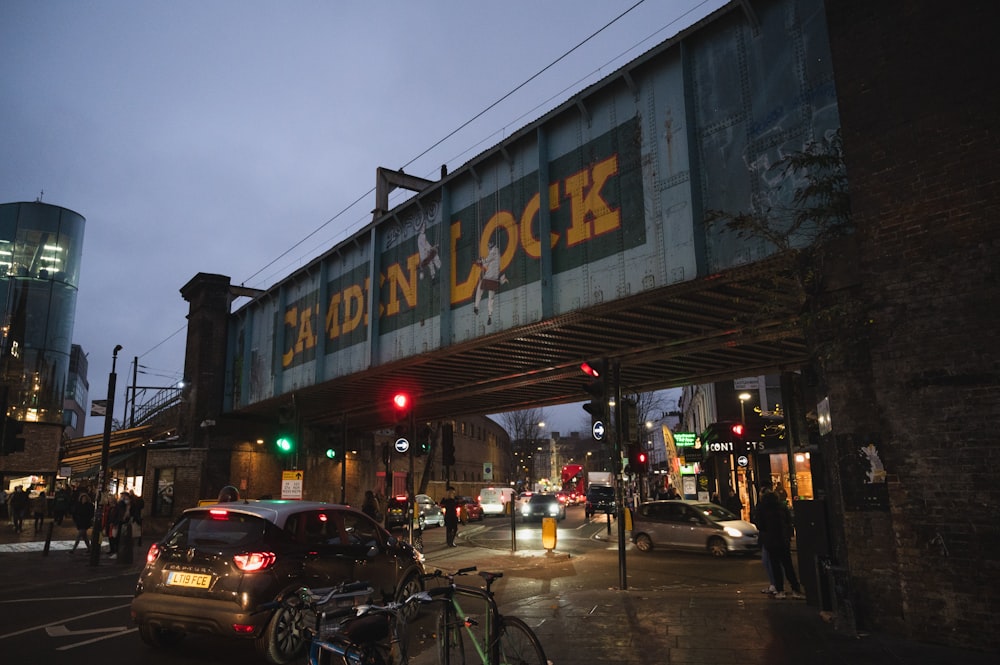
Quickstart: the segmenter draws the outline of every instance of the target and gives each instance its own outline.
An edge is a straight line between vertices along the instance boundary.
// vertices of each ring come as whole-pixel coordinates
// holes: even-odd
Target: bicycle
[[[282,607],[296,614],[296,624],[309,638],[307,665],[329,665],[334,657],[346,665],[390,665],[407,663],[405,627],[411,608],[417,603],[431,602],[431,597],[425,592],[419,592],[402,601],[384,605],[358,604],[358,598],[370,597],[374,590],[367,582],[350,582],[335,587],[319,589],[300,588],[281,603]]]
[[[477,572],[485,583],[485,588],[456,584],[455,577],[478,571],[475,565],[448,574],[439,570],[424,576],[423,580],[446,579],[447,585],[429,589],[424,592],[434,599],[444,601],[437,625],[437,642],[440,665],[465,665],[468,645],[470,662],[485,665],[548,665],[541,643],[530,627],[518,617],[500,615],[491,586],[504,575],[499,572]],[[484,609],[485,625],[481,626],[479,619],[463,610],[460,599],[480,601]],[[483,637],[479,639],[476,629],[482,629]]]

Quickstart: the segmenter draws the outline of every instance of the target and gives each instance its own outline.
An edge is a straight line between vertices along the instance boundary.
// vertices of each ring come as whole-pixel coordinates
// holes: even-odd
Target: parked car
[[[419,494],[414,498],[419,508],[420,527],[436,526],[440,527],[444,525],[444,509],[432,499],[429,495],[423,494]]]
[[[757,528],[726,509],[713,503],[684,500],[665,500],[643,503],[633,513],[631,538],[640,551],[649,551],[657,547],[695,551],[704,551],[719,557],[734,553],[757,554],[760,548]]]
[[[376,602],[404,599],[422,588],[423,555],[390,534],[367,515],[347,506],[308,501],[262,500],[207,505],[185,510],[161,540],[150,547],[131,602],[131,616],[144,643],[155,648],[170,648],[189,633],[208,634],[231,639],[252,639],[264,660],[275,665],[288,663],[304,654],[307,639],[299,629],[298,610],[277,604],[302,586],[321,587],[362,579],[371,582]]]
[[[458,496],[457,499],[460,503],[460,518],[463,523],[467,523],[473,521],[482,521],[484,517],[483,509],[475,498],[467,496]]]
[[[553,517],[559,520],[565,519],[566,513],[566,508],[564,503],[560,500],[556,494],[548,493],[536,493],[531,496],[526,503],[522,505],[521,512],[525,520],[540,519],[547,517]]]
[[[615,493],[615,489],[609,486],[591,485],[587,490],[585,502],[585,514],[587,518],[599,513],[601,514],[608,513],[614,514],[616,509]]]

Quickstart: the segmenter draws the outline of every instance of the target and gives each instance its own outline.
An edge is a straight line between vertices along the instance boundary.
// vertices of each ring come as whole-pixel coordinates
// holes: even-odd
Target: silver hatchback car
[[[658,547],[683,550],[708,552],[714,556],[722,557],[728,554],[757,554],[760,548],[757,528],[724,508],[712,503],[684,500],[665,500],[644,503],[633,511],[631,539],[640,551],[646,552]]]

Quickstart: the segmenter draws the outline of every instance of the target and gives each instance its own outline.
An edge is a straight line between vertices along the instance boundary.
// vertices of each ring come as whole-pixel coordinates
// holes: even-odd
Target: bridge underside
[[[297,391],[294,397],[304,424],[316,426],[340,424],[345,416],[350,429],[373,430],[388,426],[385,409],[392,391],[405,387],[415,396],[417,419],[429,421],[469,414],[487,414],[587,400],[580,362],[605,356],[620,362],[623,391],[637,393],[802,367],[807,355],[799,318],[800,298],[788,258],[777,258],[614,301],[580,312],[492,335],[470,344],[454,346]],[[288,402],[288,395],[240,411],[249,416],[276,418],[278,407]]]

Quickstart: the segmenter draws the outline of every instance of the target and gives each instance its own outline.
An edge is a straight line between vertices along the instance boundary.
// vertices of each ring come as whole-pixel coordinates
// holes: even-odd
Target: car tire
[[[183,632],[161,628],[145,623],[141,623],[138,627],[140,637],[145,644],[156,649],[170,649],[176,646],[184,639],[185,635]]]
[[[708,541],[708,550],[711,555],[715,557],[725,557],[727,554],[727,549],[725,541],[722,538],[714,537]]]
[[[258,653],[271,665],[286,665],[295,661],[303,654],[308,643],[308,635],[303,631],[300,613],[297,609],[284,606],[280,606],[274,613],[262,632],[255,640],[255,646]]]
[[[646,534],[640,534],[635,537],[634,542],[637,549],[642,552],[648,552],[652,551],[654,547],[651,538]]]
[[[404,601],[412,595],[423,590],[423,586],[420,579],[417,575],[408,575],[396,589],[394,601],[400,603]],[[407,622],[414,618],[420,609],[418,604],[413,604],[402,611],[402,618]]]

